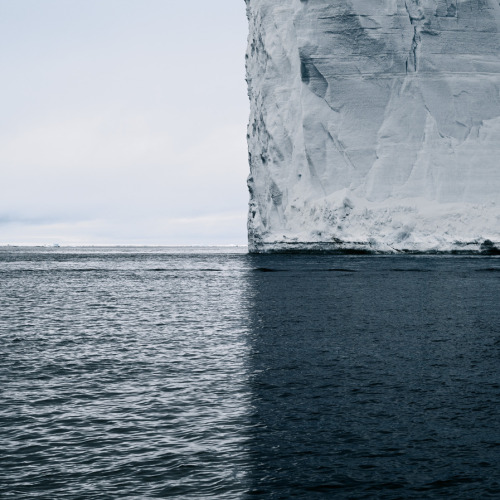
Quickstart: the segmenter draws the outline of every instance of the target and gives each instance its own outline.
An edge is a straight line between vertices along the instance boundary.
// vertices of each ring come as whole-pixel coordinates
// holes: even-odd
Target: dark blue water
[[[122,498],[419,498],[500,498],[500,261],[499,257],[360,256],[249,256],[236,249],[42,249],[2,248],[0,252],[0,498],[95,499]]]

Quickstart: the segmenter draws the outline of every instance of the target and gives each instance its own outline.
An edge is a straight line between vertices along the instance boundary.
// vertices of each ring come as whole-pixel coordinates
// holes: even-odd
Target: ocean
[[[159,247],[59,248],[0,247],[0,497],[51,499],[172,498],[187,499],[386,498],[500,498],[500,258],[483,256],[400,256],[248,255],[245,248],[163,248]]]

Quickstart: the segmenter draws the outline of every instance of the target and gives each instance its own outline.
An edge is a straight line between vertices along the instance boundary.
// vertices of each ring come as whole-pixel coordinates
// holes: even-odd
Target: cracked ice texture
[[[334,248],[362,248],[380,250],[429,250],[478,249],[484,240],[500,242],[500,0],[246,0],[250,31],[247,56],[247,74],[251,111],[248,133],[250,173],[249,247],[253,252],[328,245]]]

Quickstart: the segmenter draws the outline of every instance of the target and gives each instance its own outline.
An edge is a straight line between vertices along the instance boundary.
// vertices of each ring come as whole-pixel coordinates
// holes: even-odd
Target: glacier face
[[[275,251],[291,249],[363,249],[381,251],[422,251],[479,250],[484,240],[500,243],[500,0],[246,0],[250,31],[246,59],[251,115],[248,129],[250,206],[248,223],[250,251]]]

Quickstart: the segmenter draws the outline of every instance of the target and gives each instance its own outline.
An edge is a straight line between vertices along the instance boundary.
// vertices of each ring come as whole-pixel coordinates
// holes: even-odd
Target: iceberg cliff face
[[[381,251],[422,251],[479,250],[485,240],[500,242],[500,0],[263,0],[246,0],[250,31],[247,58],[247,74],[251,111],[248,133],[250,173],[249,247],[252,252],[294,249],[359,249]]]

